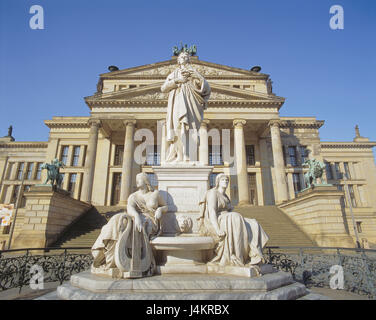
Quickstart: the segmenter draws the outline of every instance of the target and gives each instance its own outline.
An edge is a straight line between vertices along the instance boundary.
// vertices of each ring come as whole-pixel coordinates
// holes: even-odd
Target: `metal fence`
[[[371,299],[376,299],[376,250],[356,249],[329,247],[283,247],[265,247],[264,254],[267,262],[274,265],[277,269],[291,273],[296,281],[303,283],[308,287],[331,287],[330,282],[334,275],[331,271],[332,266],[340,266],[343,271],[343,282],[345,290],[366,296]],[[92,258],[89,247],[71,247],[69,248],[32,248],[0,251],[0,291],[15,288],[21,288],[30,284],[30,280],[33,276],[32,268],[35,264],[43,269],[43,282],[57,282],[62,283],[70,279],[71,275],[89,269],[92,263]]]
[[[281,247],[265,247],[264,253],[268,263],[274,265],[277,269],[291,273],[295,281],[301,282],[309,288],[314,286],[332,288],[339,276],[343,278],[343,289],[347,291],[367,296],[370,299],[376,299],[376,250],[364,249],[356,249],[332,247]]]

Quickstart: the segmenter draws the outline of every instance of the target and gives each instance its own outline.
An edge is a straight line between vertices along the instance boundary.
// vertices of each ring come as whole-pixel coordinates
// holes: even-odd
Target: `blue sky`
[[[376,140],[375,120],[376,83],[375,79],[376,63],[376,1],[304,0],[191,1],[181,1],[67,0],[0,0],[0,136],[6,135],[10,123],[14,128],[14,135],[17,141],[40,141],[48,139],[48,129],[42,121],[57,116],[88,116],[89,110],[82,98],[95,92],[98,75],[107,71],[108,65],[116,65],[121,69],[170,59],[172,47],[180,42],[197,45],[199,59],[216,63],[248,69],[255,65],[261,65],[262,72],[272,75],[274,93],[287,99],[281,111],[281,116],[314,116],[327,122],[320,132],[321,139],[327,141],[353,140],[354,134],[354,125],[359,124],[361,135]],[[345,13],[345,30],[334,30],[329,29],[330,7],[336,4],[342,5]],[[33,30],[29,28],[30,7],[37,4],[44,8],[45,30]]]

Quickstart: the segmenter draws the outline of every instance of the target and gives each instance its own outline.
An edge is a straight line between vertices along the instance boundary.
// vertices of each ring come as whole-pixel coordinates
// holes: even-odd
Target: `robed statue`
[[[197,145],[199,142],[199,130],[203,117],[204,110],[206,109],[211,90],[209,85],[203,76],[194,69],[190,63],[190,54],[184,49],[179,55],[177,59],[178,66],[167,78],[161,88],[161,92],[169,93],[168,102],[166,124],[166,139],[169,145],[166,157],[166,162],[177,162],[190,161],[189,148],[189,144],[192,140]]]

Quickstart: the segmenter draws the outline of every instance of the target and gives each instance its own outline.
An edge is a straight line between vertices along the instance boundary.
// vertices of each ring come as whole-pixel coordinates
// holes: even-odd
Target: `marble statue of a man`
[[[170,143],[166,158],[166,162],[181,162],[190,160],[188,144],[190,134],[194,135],[194,137],[198,137],[198,131],[203,118],[204,109],[206,109],[211,90],[209,85],[202,75],[193,68],[190,63],[189,53],[182,51],[177,58],[178,66],[167,78],[161,88],[162,92],[169,93],[166,123],[166,140]]]

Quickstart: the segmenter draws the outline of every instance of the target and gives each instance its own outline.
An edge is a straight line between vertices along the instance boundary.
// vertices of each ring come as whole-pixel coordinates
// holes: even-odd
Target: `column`
[[[164,120],[160,120],[161,129],[161,133],[160,150],[160,161],[161,165],[165,163],[166,157],[167,148],[166,133],[166,121]]]
[[[74,193],[73,197],[78,200],[80,200],[80,191],[81,187],[82,173],[77,173],[76,182],[75,186]]]
[[[85,161],[85,151],[86,145],[80,145],[80,152],[78,162],[78,167],[83,167],[85,162],[84,159]]]
[[[125,120],[124,123],[126,127],[125,134],[125,138],[123,160],[122,169],[120,198],[119,205],[127,205],[127,200],[131,192],[132,174],[132,168],[134,153],[134,132],[135,128],[136,120]]]
[[[73,145],[69,145],[68,150],[67,164],[65,165],[68,167],[70,167],[72,164],[73,153],[74,147]]]
[[[238,185],[238,190],[239,204],[249,204],[249,194],[248,179],[246,159],[245,145],[244,130],[244,125],[247,124],[245,120],[238,119],[233,121],[234,129],[234,144],[237,175]]]
[[[33,162],[33,167],[31,176],[31,180],[35,180],[36,175],[38,167],[38,162]]]
[[[208,161],[209,155],[208,138],[208,134],[207,127],[210,121],[206,119],[204,119],[201,124],[199,132],[200,134],[199,156],[199,162],[203,165],[207,166],[209,163],[209,159]]]
[[[91,203],[91,198],[93,185],[95,165],[96,154],[98,138],[98,134],[100,126],[100,120],[91,120],[90,123],[91,126],[90,131],[87,150],[87,158],[85,164],[81,200]]]
[[[288,200],[288,195],[286,179],[284,162],[283,153],[282,143],[281,141],[279,125],[278,121],[270,121],[270,127],[272,147],[274,167],[275,176],[276,180],[276,184],[275,199],[277,204],[281,203]]]
[[[289,198],[290,200],[295,198],[295,192],[293,178],[293,173],[289,172],[287,175],[288,184]]]

